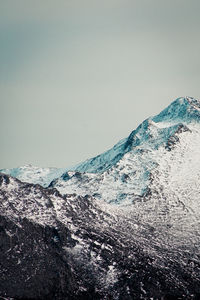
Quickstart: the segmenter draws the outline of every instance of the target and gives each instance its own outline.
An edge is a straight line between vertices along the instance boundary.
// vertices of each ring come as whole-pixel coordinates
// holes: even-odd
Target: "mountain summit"
[[[185,148],[188,142],[192,145],[190,141],[191,138],[199,128],[200,120],[200,102],[192,97],[179,98],[172,102],[169,106],[156,116],[148,118],[139,125],[136,129],[131,132],[129,136],[118,143],[111,149],[97,156],[75,166],[69,169],[39,168],[28,166],[13,169],[1,170],[1,172],[11,175],[23,181],[36,184],[37,183],[45,187],[54,187],[63,194],[70,193],[76,193],[83,196],[89,194],[110,203],[121,204],[125,205],[132,202],[137,198],[146,195],[149,190],[153,172],[159,169],[162,164],[161,160],[169,156],[168,152],[175,148],[175,150],[170,155],[175,156],[176,149],[183,146]],[[182,150],[177,155],[177,161],[181,160]],[[199,139],[195,135],[194,140]]]
[[[81,172],[96,173],[103,172],[111,167],[117,163],[127,152],[131,151],[132,148],[137,146],[147,140],[150,136],[150,131],[156,131],[156,127],[162,129],[158,134],[164,135],[164,130],[166,133],[166,137],[160,137],[164,139],[175,131],[179,127],[180,123],[187,124],[193,122],[200,122],[200,102],[192,97],[187,97],[185,98],[179,98],[174,101],[165,109],[161,113],[154,117],[151,117],[143,122],[140,126],[129,135],[129,137],[122,140],[118,143],[111,149],[105,152],[74,167],[70,169],[72,170]],[[160,142],[156,141],[157,137],[155,137],[155,144]],[[165,131],[164,128],[168,128]],[[172,132],[166,132],[169,130]]]
[[[186,97],[184,98],[179,98],[177,99],[173,102],[165,109],[158,115],[152,119],[156,122],[162,122],[166,121],[173,122],[177,122],[177,121],[190,123],[191,122],[195,121],[199,122],[200,112],[200,102],[197,100],[191,97]]]
[[[123,139],[117,143],[114,147],[104,153],[83,162],[73,167],[69,168],[55,169],[57,168],[45,168],[33,167],[29,165],[22,167],[10,169],[4,169],[0,170],[2,172],[27,182],[40,184],[46,188],[55,179],[63,175],[64,179],[69,177],[63,174],[69,171],[77,171],[83,173],[102,173],[109,169],[120,161],[123,156],[137,147],[149,141],[149,145],[154,144],[155,148],[164,143],[181,127],[187,130],[186,127],[189,123],[200,123],[200,102],[192,97],[181,97],[172,102],[169,106],[156,116],[149,118],[139,125],[137,129],[132,131],[128,138]]]
[[[138,197],[143,197],[148,194],[151,189],[153,173],[159,172],[164,162],[168,161],[169,166],[172,160],[175,161],[185,163],[184,159],[186,155],[191,155],[196,150],[199,139],[200,121],[200,104],[197,100],[188,97],[186,98],[179,98],[156,116],[147,119],[125,139],[116,144],[112,149],[73,168],[73,172],[66,171],[60,178],[53,180],[50,186],[57,188],[62,194],[75,192],[83,196],[89,194],[111,203],[115,203],[125,205],[133,203]],[[194,160],[196,165],[199,165],[198,159],[195,155]],[[166,176],[169,175],[166,169]]]
[[[200,198],[200,101],[190,97],[177,99],[156,116],[146,119],[127,137],[106,152],[69,169],[37,168],[29,165],[20,168],[1,170],[0,179],[0,247],[1,251],[0,262],[0,298],[43,300],[48,299],[64,300],[105,299],[121,300],[128,299],[163,300],[178,299],[195,300],[200,299],[200,222]]]

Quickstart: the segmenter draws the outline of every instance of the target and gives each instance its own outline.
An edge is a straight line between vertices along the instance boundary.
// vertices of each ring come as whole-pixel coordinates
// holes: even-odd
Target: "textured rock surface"
[[[143,204],[140,200],[135,208],[120,210],[106,205],[102,207],[91,196],[83,197],[72,195],[61,196],[55,189],[45,189],[38,185],[23,183],[6,175],[0,175],[1,189],[0,248],[1,253],[0,260],[0,296],[18,299],[158,299],[197,299],[200,294],[200,282],[199,223],[194,220],[187,223],[191,216],[183,207],[176,204],[170,212],[168,203],[162,204],[158,200],[143,199]],[[173,214],[181,219],[175,223]],[[188,225],[183,229],[184,218]],[[154,211],[151,210],[154,203]],[[175,210],[180,212],[175,214]]]
[[[122,142],[115,148],[116,151],[126,149],[117,163],[115,154],[108,153],[83,163],[78,168],[98,168],[101,159],[104,172],[87,173],[76,170],[70,172],[27,167],[7,172],[13,175],[20,174],[20,180],[28,179],[34,183],[23,182],[6,174],[0,173],[0,299],[28,300],[53,299],[63,300],[100,299],[132,300],[143,299],[149,300],[164,299],[200,299],[200,162],[199,151],[200,147],[199,102],[191,98],[180,98],[157,116],[145,121]],[[47,182],[55,176],[49,187],[45,187]],[[35,183],[41,182],[44,186]]]

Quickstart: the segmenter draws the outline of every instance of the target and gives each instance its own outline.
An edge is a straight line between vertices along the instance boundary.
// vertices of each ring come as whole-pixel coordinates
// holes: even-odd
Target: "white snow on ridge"
[[[42,168],[33,166],[29,164],[18,168],[8,169],[4,169],[0,170],[0,172],[1,172],[16,178],[20,180],[21,181],[35,184],[39,184],[43,186],[44,187],[48,187],[52,180],[61,176],[66,169],[56,168]]]
[[[151,184],[154,171],[159,173],[163,164],[166,165],[165,176],[168,176],[167,166],[174,162],[185,163],[181,160],[187,147],[196,161],[195,165],[198,165],[198,151],[199,147],[195,141],[199,140],[200,130],[200,102],[190,97],[177,99],[159,114],[146,120],[141,124],[127,138],[122,140],[111,149],[104,153],[98,156],[88,160],[70,169],[40,168],[29,166],[7,170],[1,170],[2,172],[15,177],[22,181],[39,184],[47,188],[51,182],[51,187],[55,187],[63,194],[71,194],[75,193],[83,196],[88,194],[93,196],[97,199],[104,200],[109,203],[126,204],[130,204],[138,199],[147,195]],[[180,149],[176,152],[177,147]]]
[[[166,149],[165,145],[160,146],[158,149],[151,149],[148,144],[144,144],[143,147],[138,147],[124,155],[124,157],[113,167],[101,174],[77,173],[76,172],[72,173],[70,179],[64,182],[61,178],[57,180],[55,186],[62,194],[69,193],[76,193],[82,195],[90,194],[94,196],[95,198],[104,200],[110,203],[115,203],[125,205],[130,204],[147,193],[150,186],[152,177],[151,173],[155,171],[158,172],[165,166],[165,177],[168,173],[168,168],[171,164],[172,160],[176,166],[176,161],[180,165],[184,162],[182,149],[186,149],[188,147],[189,155],[195,160],[194,164],[200,168],[199,161],[198,150],[197,144],[200,146],[197,141],[200,140],[200,125],[190,125],[190,131],[185,131],[178,135],[179,141],[175,146],[175,148],[171,151]],[[179,151],[174,150],[179,148]]]
[[[53,186],[63,194],[71,194],[63,198],[58,195],[57,191],[42,188],[38,186],[25,185],[19,189],[18,185],[24,185],[11,178],[9,184],[2,182],[1,214],[16,219],[21,214],[33,222],[56,226],[55,219],[67,225],[74,233],[74,238],[82,245],[76,234],[77,229],[73,222],[73,213],[79,214],[79,203],[83,204],[85,199],[80,199],[72,194],[82,195],[91,195],[90,208],[83,208],[82,218],[89,211],[94,219],[101,221],[101,211],[110,214],[106,218],[112,217],[112,222],[117,225],[117,230],[123,235],[125,231],[133,233],[133,238],[141,241],[148,246],[145,251],[155,252],[148,244],[148,230],[155,245],[162,243],[163,248],[170,249],[182,247],[189,248],[192,244],[196,249],[196,255],[200,252],[198,245],[200,210],[200,123],[195,119],[188,123],[188,115],[186,112],[186,119],[168,121],[148,119],[128,138],[131,146],[128,152],[113,166],[101,173],[93,173],[70,171],[64,173],[54,181]],[[49,171],[35,168],[33,173],[31,166],[25,166],[31,180],[31,171],[35,180],[39,180],[42,175],[48,176]],[[112,266],[108,271],[106,281],[115,280],[115,270]],[[48,192],[51,203],[48,202]],[[4,198],[4,189],[7,195]],[[95,210],[92,205],[99,208]],[[70,207],[68,214],[66,209]],[[78,246],[74,249],[78,252]],[[53,169],[51,174],[57,170]],[[126,225],[123,224],[126,218]],[[145,236],[143,232],[147,232]]]

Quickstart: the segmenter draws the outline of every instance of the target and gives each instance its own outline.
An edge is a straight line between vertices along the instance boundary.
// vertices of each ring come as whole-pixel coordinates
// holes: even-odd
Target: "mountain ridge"
[[[15,170],[15,176],[21,176],[22,180],[0,172],[0,298],[18,300],[130,300],[134,299],[155,300],[200,300],[200,221],[200,161],[199,157],[200,141],[200,129],[199,102],[192,98],[179,98],[157,116],[149,118],[137,127],[119,146],[119,151],[128,149],[121,159],[102,172],[91,173],[62,169],[42,169],[30,166]],[[24,179],[34,181],[28,184]],[[106,161],[99,161],[104,165]]]
[[[51,183],[63,175],[67,179],[67,172],[70,171],[85,173],[102,173],[111,168],[121,160],[125,154],[129,152],[133,148],[144,142],[144,140],[149,138],[150,131],[149,129],[154,126],[159,129],[163,138],[168,137],[176,131],[179,126],[184,126],[187,131],[187,124],[193,122],[198,122],[200,118],[200,106],[199,101],[191,97],[181,97],[172,102],[171,104],[160,113],[143,121],[137,128],[130,133],[128,137],[121,140],[110,149],[73,167],[67,168],[43,168],[26,166],[12,169],[1,169],[0,172],[10,175],[24,181],[31,183],[38,183],[45,187],[53,184]],[[163,142],[161,138],[161,143]]]
[[[199,141],[199,135],[195,133],[200,130],[200,118],[199,111],[193,108],[188,101],[195,102],[193,98],[186,99],[180,98],[176,100],[162,112],[158,116],[149,118],[142,122],[128,137],[123,144],[123,149],[127,149],[123,153],[123,155],[119,161],[103,172],[94,174],[76,171],[72,172],[67,171],[59,178],[54,180],[50,186],[56,188],[62,193],[70,193],[73,191],[83,196],[89,194],[102,200],[110,203],[123,205],[132,204],[138,198],[143,197],[148,193],[151,180],[151,175],[155,168],[158,172],[162,165],[162,161],[168,156],[167,152],[172,151],[172,157],[167,159],[169,165],[172,158],[180,161],[182,154],[182,148],[189,144],[193,145],[190,150],[192,154],[196,147],[195,140]],[[176,147],[180,148],[179,152],[173,151]],[[163,122],[163,113],[166,117]],[[179,109],[177,111],[177,104]]]

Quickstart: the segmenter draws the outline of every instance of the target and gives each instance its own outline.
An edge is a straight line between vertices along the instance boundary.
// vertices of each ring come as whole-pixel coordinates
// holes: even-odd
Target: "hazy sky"
[[[126,136],[146,118],[159,112],[177,97],[186,95],[200,98],[200,0],[100,0],[0,0],[0,123],[0,139],[1,145],[0,168],[15,167],[29,163],[40,166],[67,167],[105,151]]]

